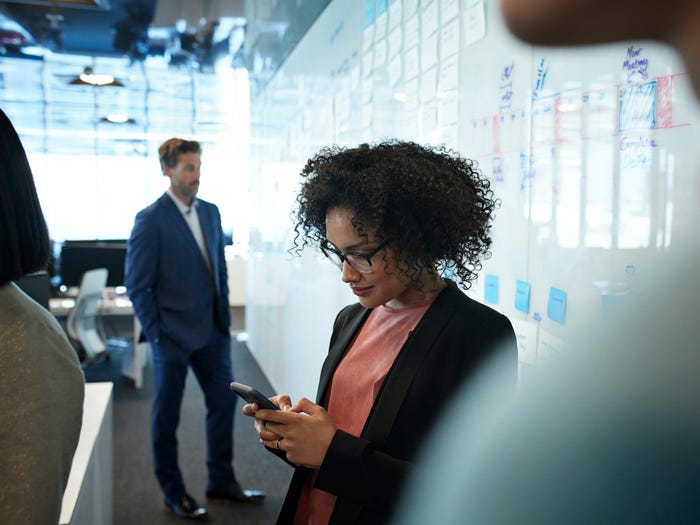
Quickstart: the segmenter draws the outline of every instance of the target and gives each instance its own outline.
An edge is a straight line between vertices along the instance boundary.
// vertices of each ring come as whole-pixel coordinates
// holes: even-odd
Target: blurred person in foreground
[[[46,269],[51,254],[47,228],[36,191],[29,163],[18,135],[4,112],[0,112],[0,277],[0,524],[55,524],[59,521],[62,499],[81,430],[84,392],[84,377],[75,352],[58,322],[47,310],[28,297],[12,282],[26,275]]]
[[[177,429],[188,368],[192,369],[204,395],[207,410],[206,425],[208,481],[205,496],[210,503],[246,503],[260,500],[265,496],[263,492],[245,490],[240,487],[233,470],[233,425],[236,400],[228,388],[234,376],[232,372],[227,274],[220,214],[216,205],[196,198],[200,183],[201,149],[200,142],[171,138],[158,147],[162,174],[170,179],[170,186],[158,200],[137,214],[128,245],[125,268],[125,279],[127,290],[144,333],[153,350],[155,390],[151,420],[152,442],[155,474],[165,497],[165,507],[178,517],[199,521],[210,521],[209,513],[187,491],[178,462]]]
[[[293,403],[287,394],[271,398],[282,410],[262,410],[255,403],[244,406],[244,414],[255,416],[255,428],[263,444],[296,468],[277,524],[385,524],[407,476],[413,471],[415,455],[438,414],[462,383],[469,381],[484,361],[502,349],[507,370],[497,387],[513,393],[516,380],[517,350],[512,326],[505,316],[466,296],[454,281],[441,277],[442,270],[449,267],[465,289],[469,287],[490,245],[490,227],[496,202],[488,180],[477,170],[473,162],[445,149],[393,141],[347,149],[336,147],[325,148],[307,162],[297,203],[297,247],[316,245],[340,270],[341,279],[359,299],[339,312],[334,324],[329,351],[321,372],[316,404],[305,397]]]
[[[696,276],[700,250],[696,239],[685,246],[683,258],[654,274],[655,281],[642,288],[601,326],[572,339],[572,344],[560,361],[537,371],[515,399],[506,399],[492,387],[492,381],[503,373],[497,361],[457,397],[449,416],[441,424],[421,458],[429,473],[413,480],[395,520],[395,525],[442,524],[595,524],[700,523],[700,408],[700,279]],[[680,0],[658,1],[596,0],[501,0],[508,27],[523,40],[540,45],[597,43],[633,39],[655,39],[673,44],[686,61],[695,90],[700,94],[700,2]]]

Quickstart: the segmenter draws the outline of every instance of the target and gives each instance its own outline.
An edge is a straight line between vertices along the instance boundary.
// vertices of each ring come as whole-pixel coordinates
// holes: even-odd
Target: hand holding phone
[[[280,408],[273,403],[262,393],[254,388],[244,384],[236,382],[232,382],[230,385],[231,390],[237,394],[247,402],[250,403],[256,403],[262,409],[280,410],[278,409]]]

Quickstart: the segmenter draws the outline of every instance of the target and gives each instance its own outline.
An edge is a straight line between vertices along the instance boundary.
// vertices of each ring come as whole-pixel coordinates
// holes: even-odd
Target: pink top
[[[360,436],[378,393],[394,361],[409,335],[430,306],[430,301],[419,305],[396,309],[380,305],[372,311],[356,338],[336,369],[330,383],[327,398],[327,411],[334,424],[340,429],[354,436]],[[302,489],[293,525],[327,525],[337,497],[322,490],[313,488],[318,472],[314,471]]]

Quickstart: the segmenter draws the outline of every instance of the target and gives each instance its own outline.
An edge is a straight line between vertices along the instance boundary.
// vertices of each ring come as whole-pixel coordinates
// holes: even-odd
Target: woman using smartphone
[[[271,399],[283,410],[265,410],[252,403],[243,407],[243,414],[255,417],[255,428],[263,444],[296,467],[278,523],[301,524],[373,524],[387,521],[405,479],[412,472],[415,455],[445,403],[463,382],[468,381],[483,362],[503,350],[512,364],[512,380],[502,388],[515,386],[517,355],[514,333],[508,318],[466,296],[458,287],[469,288],[490,245],[489,230],[496,204],[489,183],[471,162],[445,149],[424,147],[413,143],[394,141],[348,149],[326,148],[309,160],[302,172],[303,183],[297,200],[297,248],[315,244],[339,268],[341,278],[359,299],[339,312],[334,325],[328,355],[322,369],[316,402],[303,398],[294,403],[284,394]],[[443,277],[446,269],[459,284]]]

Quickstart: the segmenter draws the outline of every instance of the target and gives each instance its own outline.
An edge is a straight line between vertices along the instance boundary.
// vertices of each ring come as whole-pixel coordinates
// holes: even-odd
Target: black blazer
[[[338,496],[330,521],[332,525],[385,523],[389,518],[405,480],[413,468],[413,462],[439,411],[485,359],[500,351],[508,353],[508,361],[512,361],[512,382],[502,387],[515,388],[517,374],[517,346],[512,326],[505,316],[482,304],[469,298],[450,280],[448,284],[433,302],[400,351],[383,384],[360,437],[337,431],[320,468],[315,487]],[[322,368],[316,403],[323,404],[332,375],[370,312],[358,303],[346,307],[339,313],[334,324],[329,353]],[[300,492],[311,470],[298,466],[295,471],[277,523],[282,524],[293,523]]]

